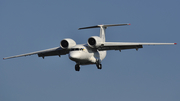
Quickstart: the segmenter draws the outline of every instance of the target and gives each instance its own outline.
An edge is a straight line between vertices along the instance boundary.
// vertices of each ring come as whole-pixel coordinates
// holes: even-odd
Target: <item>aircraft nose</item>
[[[77,52],[70,52],[69,54],[69,58],[74,61],[76,61],[80,59],[80,54]]]

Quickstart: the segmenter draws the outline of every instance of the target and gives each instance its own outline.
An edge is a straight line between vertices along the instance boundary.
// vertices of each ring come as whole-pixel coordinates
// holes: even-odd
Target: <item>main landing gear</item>
[[[80,68],[79,64],[76,64],[75,66],[75,70],[78,71],[80,71]]]

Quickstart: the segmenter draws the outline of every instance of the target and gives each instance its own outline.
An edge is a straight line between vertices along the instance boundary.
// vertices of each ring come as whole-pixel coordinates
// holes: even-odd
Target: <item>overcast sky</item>
[[[94,26],[92,25],[106,24],[131,23],[131,26],[111,27],[106,30],[106,41],[113,42],[174,42],[178,43],[177,45],[157,46],[145,46],[137,51],[135,49],[131,50],[115,51],[108,51],[107,56],[102,62],[102,70],[98,70],[95,65],[82,66],[80,72],[76,72],[74,68],[75,62],[69,60],[68,55],[48,57],[44,59],[40,58],[36,55],[6,60],[0,59],[0,101],[179,101],[180,99],[180,45],[180,5],[180,0],[0,0],[0,58],[51,48],[59,46],[61,40],[65,38],[73,38],[78,44],[87,43],[87,39],[91,36],[99,35],[99,29],[78,30],[79,27]]]

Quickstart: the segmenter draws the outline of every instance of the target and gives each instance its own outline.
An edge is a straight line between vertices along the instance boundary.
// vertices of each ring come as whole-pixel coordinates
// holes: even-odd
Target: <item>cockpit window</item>
[[[72,48],[71,51],[83,51],[85,49],[83,48]]]

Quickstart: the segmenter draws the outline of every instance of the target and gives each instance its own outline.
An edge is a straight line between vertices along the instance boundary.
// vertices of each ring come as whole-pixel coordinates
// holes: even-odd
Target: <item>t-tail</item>
[[[114,24],[102,25],[98,25],[94,26],[86,27],[79,28],[79,30],[84,29],[96,28],[100,28],[100,38],[102,38],[105,43],[105,31],[107,27],[116,26],[120,26],[131,25],[128,23],[126,24]]]

